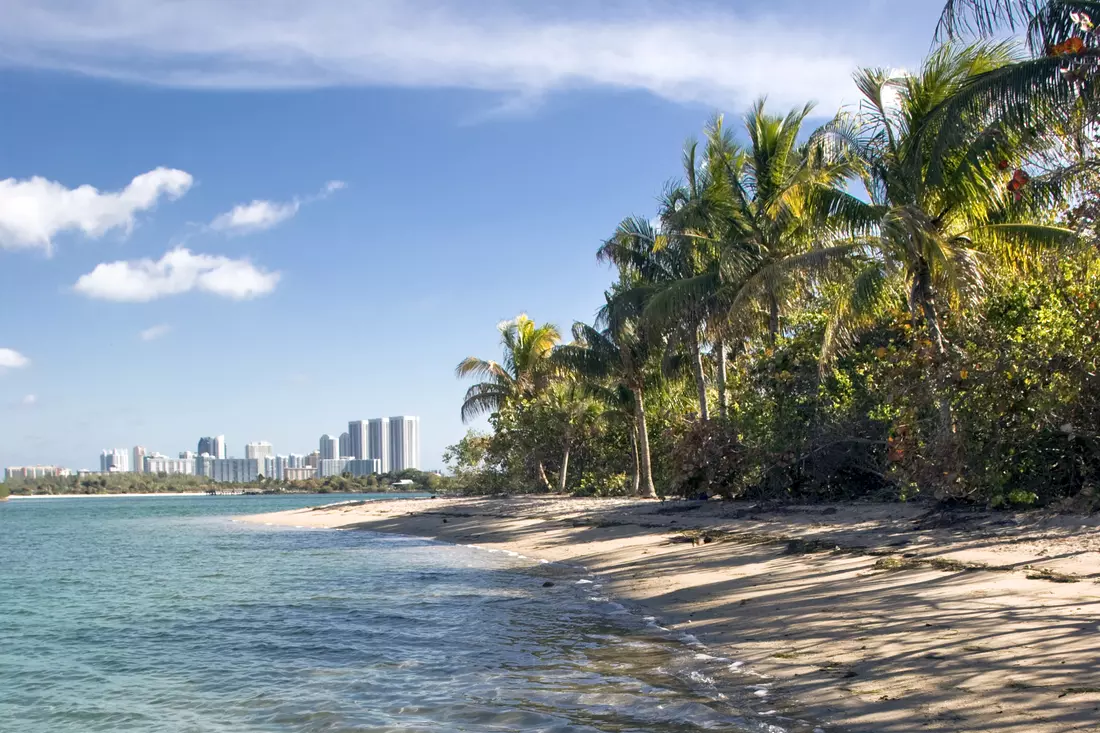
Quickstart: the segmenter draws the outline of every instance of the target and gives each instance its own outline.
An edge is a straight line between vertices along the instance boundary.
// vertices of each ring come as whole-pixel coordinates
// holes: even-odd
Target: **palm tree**
[[[828,134],[863,162],[869,203],[852,197],[834,204],[851,221],[862,221],[878,235],[847,246],[860,257],[861,267],[836,305],[828,328],[822,358],[829,358],[899,294],[904,295],[914,326],[924,329],[939,355],[946,350],[941,324],[943,310],[972,303],[981,290],[989,264],[1018,268],[1038,250],[1075,241],[1071,230],[1035,222],[1030,195],[1007,183],[1010,177],[1028,178],[1024,172],[1012,174],[1026,143],[983,115],[953,121],[949,124],[967,131],[944,149],[942,137],[923,134],[936,124],[941,106],[976,78],[1013,61],[1008,45],[984,44],[965,48],[941,47],[926,60],[918,74],[911,76],[866,68],[855,75],[865,100],[858,115],[841,115],[828,128]]]
[[[597,320],[597,327],[575,322],[573,329],[574,343],[561,346],[555,351],[555,360],[583,380],[595,383],[610,381],[615,387],[628,390],[633,399],[633,414],[637,439],[637,452],[639,486],[638,494],[646,498],[656,498],[656,493],[653,481],[644,397],[646,382],[646,366],[660,349],[660,344],[643,325],[637,301],[629,296],[631,288],[620,281],[611,292],[605,293],[606,304]]]
[[[601,403],[585,391],[583,385],[573,380],[556,382],[544,393],[543,398],[561,424],[563,454],[558,479],[558,493],[565,493],[571,451],[575,442],[596,428],[603,414]]]
[[[468,388],[461,410],[462,422],[467,422],[480,415],[497,413],[505,407],[536,398],[547,388],[552,376],[551,354],[560,340],[560,333],[554,324],[538,325],[524,313],[514,319],[498,324],[503,348],[503,358],[501,362],[490,361],[471,356],[463,360],[456,368],[456,376],[460,378],[474,377],[484,380]],[[543,464],[539,459],[536,468],[538,479],[545,489],[551,488]]]
[[[536,397],[547,385],[551,376],[550,356],[560,339],[560,333],[554,324],[538,325],[524,313],[514,319],[498,324],[503,348],[503,358],[501,362],[490,361],[471,356],[460,362],[456,369],[456,376],[460,378],[474,377],[485,380],[470,387],[465,397],[461,410],[462,422],[467,422],[481,415],[497,412],[506,405],[519,399]]]

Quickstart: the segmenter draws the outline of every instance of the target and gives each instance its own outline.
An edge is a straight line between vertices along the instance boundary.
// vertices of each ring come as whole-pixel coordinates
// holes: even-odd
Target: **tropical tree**
[[[878,69],[862,69],[855,79],[865,99],[858,114],[840,116],[828,127],[828,133],[863,162],[868,202],[852,197],[835,202],[846,218],[877,230],[877,236],[847,246],[863,263],[842,296],[836,300],[822,355],[828,359],[903,294],[914,326],[925,330],[937,353],[943,354],[946,347],[941,324],[943,310],[973,304],[992,265],[1020,269],[1037,251],[1074,242],[1072,231],[1037,221],[1036,207],[1048,203],[1022,189],[1031,177],[1018,167],[1030,141],[981,116],[952,120],[950,124],[966,131],[945,148],[944,139],[928,133],[941,119],[938,109],[975,79],[1014,61],[1010,45],[983,44],[962,48],[943,46],[929,57],[915,76]]]
[[[538,325],[524,313],[514,319],[498,324],[504,356],[500,362],[486,360],[471,356],[463,360],[456,368],[456,376],[460,378],[474,377],[484,380],[468,388],[461,410],[462,419],[465,423],[480,415],[498,413],[505,408],[519,406],[523,401],[536,399],[548,386],[552,377],[551,353],[560,340],[560,334],[556,326],[549,324]],[[536,460],[535,470],[538,478],[545,489],[550,488],[543,461]]]
[[[562,456],[558,480],[558,491],[565,493],[571,452],[577,441],[586,437],[590,437],[598,427],[603,415],[603,407],[600,401],[591,395],[582,384],[574,379],[557,381],[546,391],[541,399],[552,412],[559,426],[561,438]]]
[[[652,474],[649,438],[645,412],[645,397],[647,366],[655,355],[659,353],[662,345],[644,325],[638,303],[630,294],[632,287],[621,282],[605,295],[606,305],[601,311],[595,327],[582,323],[575,323],[573,329],[574,342],[558,347],[554,355],[555,361],[581,379],[596,384],[609,382],[616,388],[625,389],[633,397],[633,413],[637,442],[638,494],[647,498],[656,497]]]
[[[560,333],[554,324],[538,325],[524,313],[514,319],[498,324],[504,356],[500,362],[471,357],[462,360],[456,368],[456,376],[460,378],[474,377],[484,380],[470,387],[467,392],[461,410],[462,420],[467,422],[481,415],[497,412],[503,407],[518,400],[537,396],[549,383],[551,376],[550,356],[560,340]]]

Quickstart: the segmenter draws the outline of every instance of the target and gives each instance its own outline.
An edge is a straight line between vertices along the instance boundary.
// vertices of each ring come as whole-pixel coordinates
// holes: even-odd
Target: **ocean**
[[[432,731],[679,732],[702,730],[811,732],[813,726],[770,710],[769,682],[741,672],[737,662],[716,655],[603,596],[600,582],[582,571],[473,548],[368,532],[274,528],[232,521],[236,515],[289,509],[358,497],[213,497],[30,498],[0,504],[0,731],[7,733],[153,732],[162,733],[355,733]]]

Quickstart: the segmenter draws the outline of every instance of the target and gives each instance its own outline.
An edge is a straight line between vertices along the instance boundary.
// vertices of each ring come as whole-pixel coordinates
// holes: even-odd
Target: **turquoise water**
[[[231,516],[325,503],[317,496],[281,497],[158,497],[34,499],[0,503],[0,614],[0,731],[26,733],[158,732],[177,733],[440,731],[577,731],[810,730],[768,713],[765,687],[721,672],[730,666],[652,630],[654,625],[599,597],[597,584],[571,570],[469,548],[374,533],[283,529],[232,522]]]

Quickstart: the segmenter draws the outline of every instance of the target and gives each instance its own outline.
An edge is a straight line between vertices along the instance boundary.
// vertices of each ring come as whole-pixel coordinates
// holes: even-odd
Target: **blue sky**
[[[344,431],[348,420],[400,414],[421,415],[424,466],[439,467],[442,450],[465,432],[457,413],[465,386],[452,376],[461,357],[498,355],[496,323],[522,312],[563,327],[592,317],[611,274],[595,262],[594,250],[626,214],[651,215],[662,184],[678,174],[680,145],[716,110],[735,118],[760,93],[778,110],[816,98],[823,116],[857,98],[849,74],[857,65],[912,66],[927,51],[943,0],[803,2],[478,2],[343,0],[141,0],[7,0],[0,44],[0,284],[6,304],[0,316],[0,463],[96,467],[101,448],[140,445],[172,455],[206,435],[225,434],[235,455],[251,440],[270,440],[280,453],[310,451],[322,433]]]

